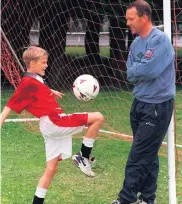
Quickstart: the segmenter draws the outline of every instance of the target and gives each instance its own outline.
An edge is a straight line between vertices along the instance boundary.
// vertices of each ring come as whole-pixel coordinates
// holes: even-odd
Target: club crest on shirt
[[[145,58],[150,59],[152,56],[154,52],[155,51],[150,49],[146,51],[148,52],[145,53]]]
[[[141,59],[143,58],[144,54],[141,52],[137,54],[137,57]]]

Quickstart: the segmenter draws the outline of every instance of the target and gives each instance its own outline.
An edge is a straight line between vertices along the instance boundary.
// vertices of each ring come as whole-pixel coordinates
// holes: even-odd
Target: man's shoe
[[[123,204],[123,202],[121,202],[118,198],[117,200],[113,200],[111,204]]]
[[[145,201],[139,200],[135,203],[138,204],[147,204]]]
[[[142,200],[138,200],[135,204],[158,204],[155,202],[149,202],[149,203]]]
[[[72,156],[72,159],[75,165],[80,168],[81,171],[85,174],[90,177],[94,177],[95,175],[96,174],[92,171],[91,166],[91,164],[89,160],[87,158],[83,157],[81,152],[78,152],[78,153]]]

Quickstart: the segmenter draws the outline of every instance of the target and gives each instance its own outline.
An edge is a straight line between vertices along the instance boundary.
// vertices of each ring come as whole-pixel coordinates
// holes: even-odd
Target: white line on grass
[[[6,119],[5,122],[22,122],[35,121],[39,121],[39,118],[23,118],[21,119]],[[133,137],[129,135],[120,133],[117,133],[109,131],[103,130],[99,130],[99,132],[108,133],[106,134],[111,134],[123,137],[128,137],[132,139]],[[176,144],[176,147],[182,148],[182,145]],[[167,145],[167,142],[164,142],[161,144],[166,145]]]

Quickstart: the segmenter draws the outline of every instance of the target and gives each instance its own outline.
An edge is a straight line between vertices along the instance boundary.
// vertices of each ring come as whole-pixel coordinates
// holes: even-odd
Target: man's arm
[[[148,46],[147,52],[145,53],[143,58],[142,58],[141,62],[134,62],[131,67],[127,67],[127,77],[128,81],[132,82],[141,81],[146,81],[154,79],[160,76],[161,74],[167,66],[168,65],[174,60],[174,50],[170,49],[173,47],[167,41],[166,37],[162,35],[155,35]]]
[[[8,116],[10,113],[11,109],[9,107],[5,106],[0,116],[0,126],[1,128],[5,120]]]

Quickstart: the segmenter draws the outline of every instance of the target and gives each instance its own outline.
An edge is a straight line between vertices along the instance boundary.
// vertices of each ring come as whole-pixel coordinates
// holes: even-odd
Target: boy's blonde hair
[[[47,51],[42,48],[34,46],[30,46],[32,47],[29,47],[24,51],[23,56],[23,58],[22,56],[24,62],[27,67],[28,67],[31,61],[33,60],[37,61],[40,57],[48,55]]]

